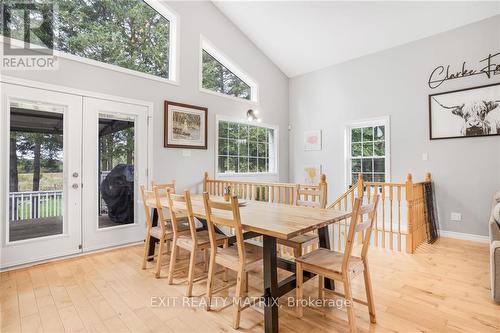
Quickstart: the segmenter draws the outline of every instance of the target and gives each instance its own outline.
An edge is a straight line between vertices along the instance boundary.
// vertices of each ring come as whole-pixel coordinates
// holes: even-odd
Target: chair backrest
[[[178,231],[178,214],[183,214],[187,215],[190,229],[191,237],[194,243],[197,244],[197,238],[195,218],[193,212],[191,198],[190,193],[187,189],[183,194],[174,194],[172,190],[173,189],[169,189],[166,194],[168,206],[171,218],[174,235],[176,235]]]
[[[295,205],[299,206],[319,208],[325,208],[321,206],[321,199],[322,193],[320,189],[316,188],[308,188],[307,185],[296,185]]]
[[[236,237],[236,242],[240,263],[242,266],[245,262],[245,245],[244,241],[238,200],[237,196],[232,196],[230,203],[217,202],[210,199],[208,192],[204,192],[203,196],[205,208],[207,224],[211,245],[211,250],[214,255],[217,250],[215,227],[216,225],[225,226],[233,229]]]
[[[165,183],[161,184],[157,183],[154,181],[152,181],[152,188],[154,188],[156,187],[166,195],[166,193],[170,188],[173,192],[171,193],[176,193],[176,182],[177,181],[173,180],[169,183]]]
[[[146,221],[148,229],[152,228],[151,210],[153,209],[157,209],[157,202],[156,197],[154,191],[150,190],[147,190],[144,185],[141,185],[140,188],[143,205],[145,212]],[[163,229],[163,225],[161,222],[160,224]]]
[[[362,199],[356,197],[353,207],[349,229],[345,248],[342,268],[343,272],[347,270],[349,263],[349,259],[351,255],[354,242],[355,235],[358,231],[362,233],[362,242],[361,257],[366,258],[371,236],[372,227],[376,217],[376,212],[379,199],[379,195],[378,194],[373,197],[372,203],[362,206]],[[364,218],[365,214],[369,217],[365,220]]]

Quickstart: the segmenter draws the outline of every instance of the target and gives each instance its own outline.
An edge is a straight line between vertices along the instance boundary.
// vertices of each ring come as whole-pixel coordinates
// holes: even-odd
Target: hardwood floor
[[[181,268],[172,286],[167,285],[165,266],[161,279],[154,279],[152,263],[146,271],[140,270],[142,246],[135,246],[2,273],[0,282],[1,332],[78,332],[82,331],[133,332],[151,331],[164,332],[230,332],[232,319],[231,307],[209,312],[202,307],[174,307],[158,306],[163,296],[178,297],[182,300],[185,290],[184,281],[187,275],[187,251],[181,254]],[[367,308],[355,303],[357,324],[360,331],[397,332],[500,332],[500,307],[490,300],[488,245],[443,238],[433,245],[424,245],[413,255],[371,249],[369,254],[378,324],[370,324]],[[344,332],[348,330],[345,309],[316,309],[306,308],[302,319],[295,318],[294,311],[286,306],[287,301],[284,297],[280,317],[280,332]],[[263,332],[263,315],[257,311],[249,310],[242,313],[240,332]],[[261,293],[260,271],[251,273],[249,294],[254,297]],[[315,279],[305,283],[304,296],[317,297],[317,283]],[[362,279],[353,280],[353,297],[364,298]],[[205,292],[205,279],[195,284],[194,296]],[[199,265],[198,275],[202,273],[203,266]],[[192,302],[200,302],[200,298],[194,297]],[[230,283],[234,280],[234,275],[230,275]]]

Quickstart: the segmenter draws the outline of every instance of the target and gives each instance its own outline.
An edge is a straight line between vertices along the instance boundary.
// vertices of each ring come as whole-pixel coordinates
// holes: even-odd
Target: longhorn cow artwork
[[[481,136],[500,135],[500,84],[491,85],[430,95],[429,100],[430,124],[430,140],[439,139]]]

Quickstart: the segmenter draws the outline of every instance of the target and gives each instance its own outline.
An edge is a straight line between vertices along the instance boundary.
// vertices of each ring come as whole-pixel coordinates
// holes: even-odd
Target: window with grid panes
[[[229,121],[221,121],[218,122],[218,151],[217,155],[218,163],[218,173],[268,173],[275,172],[275,130],[271,128]]]
[[[388,179],[387,170],[388,158],[386,150],[387,144],[386,125],[369,126],[350,127],[350,185],[357,183],[359,173],[363,173],[363,180],[371,182],[384,182]]]

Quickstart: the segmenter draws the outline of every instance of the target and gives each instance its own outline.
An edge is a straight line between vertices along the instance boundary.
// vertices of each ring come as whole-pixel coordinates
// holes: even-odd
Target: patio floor
[[[16,241],[61,234],[63,232],[62,217],[53,217],[34,219],[27,219],[14,221],[10,221],[9,228],[9,241]],[[123,224],[114,222],[106,215],[99,216],[99,228],[105,228],[123,225]]]

